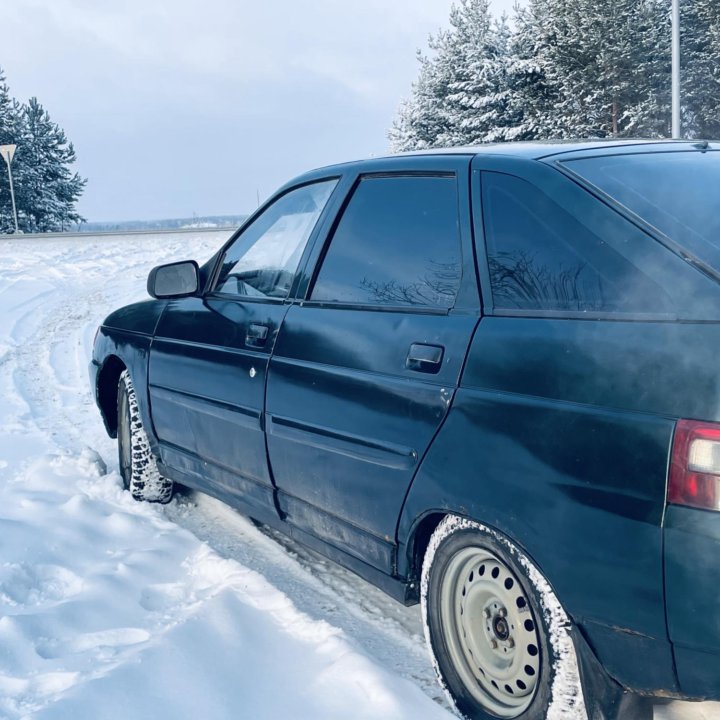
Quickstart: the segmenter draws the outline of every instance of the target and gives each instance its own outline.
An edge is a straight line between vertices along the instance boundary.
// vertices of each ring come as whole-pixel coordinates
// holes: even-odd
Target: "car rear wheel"
[[[156,460],[152,453],[146,433],[143,427],[134,386],[127,369],[120,376],[118,388],[118,451],[120,472],[125,486],[136,500],[167,504],[173,496],[173,481],[160,475]]]
[[[431,538],[423,567],[421,598],[426,637],[440,681],[461,714],[474,720],[507,719],[538,720],[553,716],[552,711],[559,711],[562,718],[582,720],[587,718],[575,649],[569,631],[571,623],[547,582],[527,557],[503,536],[477,523],[450,515],[442,521]]]

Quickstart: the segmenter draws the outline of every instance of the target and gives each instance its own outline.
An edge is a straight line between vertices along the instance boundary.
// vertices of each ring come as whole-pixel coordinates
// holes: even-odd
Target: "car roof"
[[[644,151],[665,151],[684,148],[688,150],[720,150],[720,144],[697,140],[609,139],[591,140],[521,141],[457,147],[425,149],[373,157],[321,167],[302,174],[283,186],[283,190],[298,183],[314,180],[321,176],[335,173],[340,174],[352,170],[362,170],[364,166],[382,163],[386,165],[412,158],[451,156],[459,157],[490,156],[501,156],[526,160],[542,160],[563,155],[602,151],[618,154],[636,152],[640,149]]]
[[[560,154],[582,151],[645,147],[654,145],[659,146],[675,146],[679,144],[694,144],[687,141],[674,140],[632,139],[625,140],[609,139],[598,139],[596,140],[559,140],[506,142],[444,149],[440,148],[400,153],[394,156],[434,155],[439,154],[456,154],[471,155],[498,154],[529,159],[541,159]]]

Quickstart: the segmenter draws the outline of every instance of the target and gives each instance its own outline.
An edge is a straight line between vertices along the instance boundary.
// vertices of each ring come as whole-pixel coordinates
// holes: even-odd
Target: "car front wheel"
[[[143,427],[134,386],[127,369],[120,376],[118,388],[118,448],[120,472],[125,486],[136,500],[167,504],[173,496],[173,482],[160,474],[155,458],[150,447],[146,432]]]

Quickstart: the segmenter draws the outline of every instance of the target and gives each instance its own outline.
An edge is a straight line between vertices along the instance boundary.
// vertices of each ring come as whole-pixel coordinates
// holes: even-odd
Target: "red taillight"
[[[720,424],[685,420],[679,420],[676,427],[672,450],[670,473],[668,488],[668,502],[670,503],[709,510],[720,511]]]

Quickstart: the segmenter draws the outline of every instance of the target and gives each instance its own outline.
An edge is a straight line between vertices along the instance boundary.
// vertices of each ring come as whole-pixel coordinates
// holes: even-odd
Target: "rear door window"
[[[458,199],[455,175],[439,176],[366,176],[360,180],[337,224],[310,296],[312,301],[370,306],[432,308],[449,309],[454,305],[461,279],[461,245],[458,216]]]

